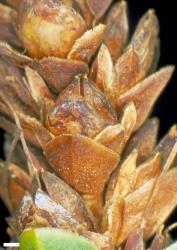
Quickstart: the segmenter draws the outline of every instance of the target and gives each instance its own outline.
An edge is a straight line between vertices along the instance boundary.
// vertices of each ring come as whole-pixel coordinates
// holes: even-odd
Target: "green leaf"
[[[20,238],[20,250],[95,250],[97,249],[94,245],[93,243],[86,239],[85,238],[73,233],[64,231],[59,229],[49,228],[37,228],[39,229],[35,229],[25,230],[22,234]]]

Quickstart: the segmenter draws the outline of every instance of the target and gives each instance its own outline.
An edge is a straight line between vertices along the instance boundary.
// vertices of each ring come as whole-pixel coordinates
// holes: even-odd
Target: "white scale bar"
[[[19,243],[5,243],[4,242],[3,247],[19,247]]]

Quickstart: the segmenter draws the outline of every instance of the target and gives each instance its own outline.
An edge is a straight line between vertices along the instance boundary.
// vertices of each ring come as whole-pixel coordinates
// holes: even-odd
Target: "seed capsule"
[[[68,53],[76,39],[82,35],[86,31],[86,26],[85,22],[79,14],[75,12],[72,8],[56,1],[50,0],[32,1],[23,0],[20,6],[20,13],[19,15],[20,19],[18,23],[18,33],[24,45],[28,52],[32,57],[41,58],[48,56],[52,56],[65,58]]]

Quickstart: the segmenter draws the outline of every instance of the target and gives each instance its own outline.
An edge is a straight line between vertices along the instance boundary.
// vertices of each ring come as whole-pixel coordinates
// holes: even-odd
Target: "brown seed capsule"
[[[116,78],[113,86],[115,90],[117,95],[121,95],[137,84],[137,83],[143,79],[152,67],[154,57],[157,44],[158,34],[159,30],[158,21],[156,16],[153,10],[149,10],[141,19],[129,44],[124,53],[117,61],[115,65],[116,73]]]
[[[135,86],[127,91],[125,94],[121,95],[117,102],[117,110],[119,111],[125,104],[130,102],[133,101],[135,105],[137,112],[137,120],[136,125],[134,130],[136,131],[144,122],[151,110],[154,104],[158,97],[165,87],[173,74],[174,68],[173,66],[168,66],[163,68],[157,72],[148,77],[143,81],[139,83]]]
[[[49,0],[33,1],[29,1],[25,0],[21,2],[20,8],[18,24],[18,32],[21,39],[25,47],[30,55],[37,58],[42,58],[46,56],[65,57],[68,53],[76,39],[82,35],[86,29],[86,25],[85,22],[79,14],[75,12],[72,8],[56,1]]]
[[[107,25],[107,29],[106,34],[104,40],[105,43],[109,49],[110,52],[113,60],[115,62],[121,54],[128,37],[129,25],[128,27],[127,8],[127,3],[124,1],[119,1],[121,2],[115,4],[112,8],[107,17],[106,23]]]
[[[89,137],[95,137],[97,133],[98,133],[107,126],[107,124],[104,119],[101,118],[87,103],[82,97],[76,97],[78,98],[69,99],[65,101],[60,105],[55,107],[47,117],[46,121],[46,125],[52,134],[57,135],[55,136],[60,135],[64,133],[74,134],[77,133],[88,136]]]
[[[64,181],[53,174],[52,174],[48,172],[44,172],[41,174],[42,180],[43,182],[47,192],[52,200],[59,204],[68,211],[73,214],[74,214],[75,218],[81,223],[85,223],[86,226],[88,230],[93,230],[93,224],[91,216],[88,212],[82,198],[81,197],[77,192],[68,185]],[[66,194],[68,198],[68,200],[66,200],[66,199]]]
[[[101,144],[87,137],[78,134],[72,135],[68,135],[64,134],[57,137],[46,145],[46,147],[44,151],[47,159],[53,169],[57,173],[68,183],[72,186],[78,191],[84,194],[101,194],[109,177],[111,173],[116,167],[119,161],[119,155],[110,149],[107,148]]]
[[[65,229],[69,229],[75,232],[77,228],[80,224],[79,223],[72,214],[65,209],[59,204],[53,201],[47,194],[40,190],[38,190],[33,198],[28,194],[26,194],[23,198],[19,211],[18,218],[20,226],[22,230],[26,228],[33,227],[47,227],[59,227]]]

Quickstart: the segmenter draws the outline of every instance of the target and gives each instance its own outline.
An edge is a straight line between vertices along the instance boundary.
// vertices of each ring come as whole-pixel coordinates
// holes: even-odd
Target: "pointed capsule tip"
[[[148,15],[155,15],[156,13],[155,9],[152,8],[147,11]]]
[[[158,72],[163,71],[164,71],[171,77],[173,74],[175,69],[175,65],[167,65],[163,67],[158,70]],[[157,73],[156,71],[155,75]]]
[[[166,69],[167,72],[172,76],[175,70],[175,65],[168,65],[166,66],[162,69]]]
[[[159,127],[159,123],[160,123],[159,119],[156,117],[154,117],[150,120],[152,120],[152,123],[158,127]]]
[[[121,4],[124,8],[128,8],[126,7],[128,6],[126,1],[124,0],[123,0],[120,2],[120,6]]]
[[[155,9],[151,8],[153,9],[148,9],[143,16],[144,16],[145,19],[143,20],[148,20],[148,21],[156,19],[155,20],[157,19],[158,22],[158,17],[157,17]]]
[[[176,67],[175,65],[168,65],[169,69],[170,67],[172,71],[174,71]]]

